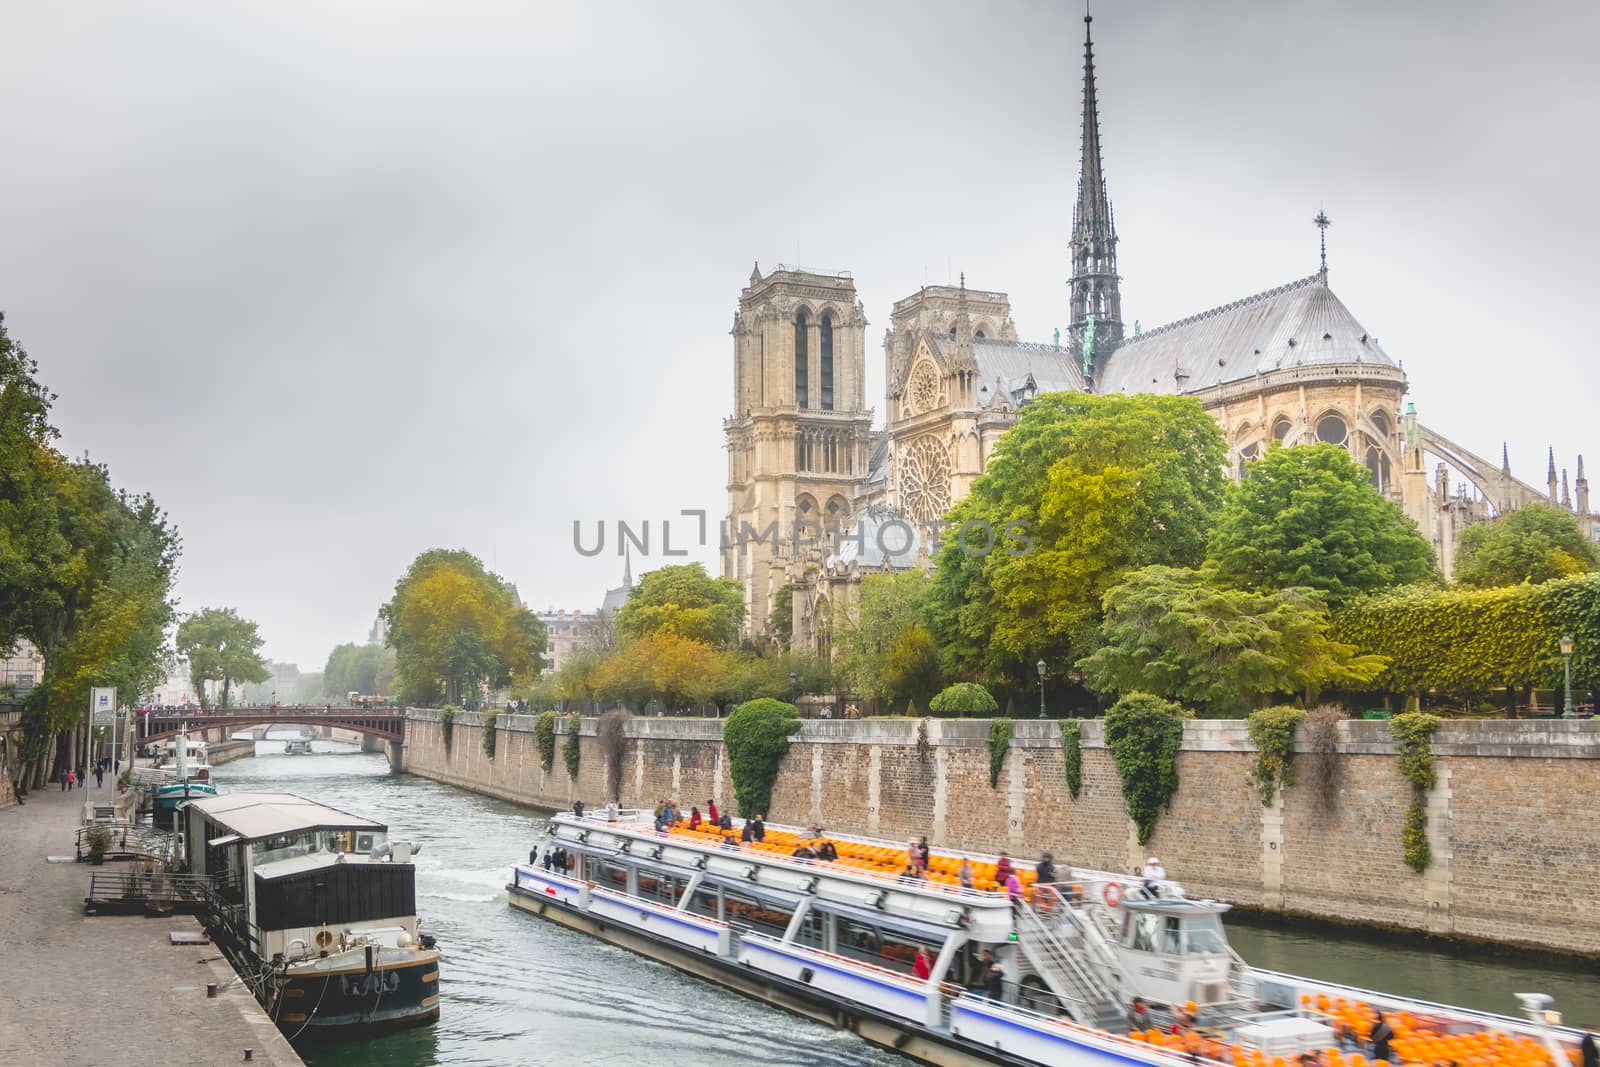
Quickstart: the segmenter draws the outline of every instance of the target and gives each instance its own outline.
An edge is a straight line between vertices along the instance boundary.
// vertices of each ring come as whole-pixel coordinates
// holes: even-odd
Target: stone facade
[[[985,721],[890,720],[804,721],[780,767],[769,818],[902,841],[926,832],[934,844],[1032,857],[1048,848],[1063,863],[1130,872],[1154,854],[1190,892],[1264,910],[1585,953],[1600,953],[1600,839],[1583,799],[1600,793],[1600,722],[1448,722],[1434,736],[1439,785],[1428,797],[1428,829],[1434,864],[1420,876],[1405,866],[1400,831],[1410,797],[1385,722],[1342,724],[1338,804],[1320,816],[1302,788],[1281,789],[1273,807],[1264,807],[1246,777],[1255,756],[1242,721],[1191,721],[1178,759],[1180,790],[1147,847],[1138,847],[1100,721],[1085,722],[1082,733],[1083,792],[1074,800],[1066,787],[1058,724],[1020,720],[997,787],[990,786]],[[576,782],[567,776],[559,749],[552,772],[540,769],[530,716],[499,716],[495,760],[483,755],[478,715],[458,712],[447,751],[435,711],[412,711],[398,765],[406,771],[507,800],[558,809],[580,798],[593,808],[606,802],[605,771],[588,719],[581,723],[582,761]],[[669,796],[683,805],[732,805],[733,792],[718,720],[633,719],[621,777],[622,804],[649,807]]]

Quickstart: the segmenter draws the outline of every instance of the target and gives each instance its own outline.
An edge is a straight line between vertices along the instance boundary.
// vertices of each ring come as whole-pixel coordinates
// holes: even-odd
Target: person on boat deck
[[[1371,1059],[1390,1062],[1390,1043],[1394,1036],[1395,1032],[1383,1013],[1379,1012],[1370,1036],[1372,1046]]]
[[[1600,1067],[1600,1046],[1597,1046],[1595,1035],[1586,1031],[1580,1043],[1581,1063],[1582,1067]]]
[[[999,853],[995,868],[995,882],[1003,884],[1012,871],[1012,864],[1007,853],[1003,851]]]
[[[907,872],[909,873],[916,870],[922,866],[922,855],[917,840],[913,838],[908,842],[907,851]]]
[[[1158,858],[1150,857],[1142,868],[1142,876],[1144,880],[1144,887],[1151,898],[1156,898],[1160,896],[1160,884],[1167,879],[1165,870]]]
[[[795,848],[792,854],[794,858],[801,859],[813,859],[817,858],[817,853],[807,844],[803,842]]]
[[[716,825],[720,825],[720,815],[716,804],[714,800],[708,800],[706,819],[711,824]]]
[[[817,858],[826,861],[836,861],[838,857],[837,850],[831,841],[823,840],[815,849]]]
[[[1004,973],[1001,963],[995,962],[989,968],[985,981],[985,994],[989,999],[997,1001],[1003,999],[1004,987]]]
[[[753,820],[746,820],[742,828],[740,836],[741,843],[746,844],[750,844],[755,840],[754,825]]]
[[[620,810],[618,803],[615,801],[607,803],[606,810],[606,817],[608,822],[614,822],[618,821]]]
[[[689,830],[698,830],[702,823],[702,817],[700,811],[697,806],[692,806],[689,821]]]
[[[723,830],[732,830],[732,816],[727,812],[722,812],[719,818],[715,820],[718,827]]]
[[[573,811],[574,815],[581,819],[584,814],[585,804],[580,800],[575,800],[573,806]]]
[[[1056,875],[1053,863],[1053,854],[1044,851],[1036,867],[1036,885],[1053,884],[1056,880]]]
[[[1128,1012],[1128,1021],[1131,1030],[1144,1030],[1149,1028],[1150,1022],[1150,1014],[1147,1006],[1141,997],[1135,997]]]
[[[932,961],[925,947],[919,946],[914,961],[913,971],[918,980],[926,980],[931,976]]]
[[[1171,1032],[1175,1034],[1181,1034],[1192,1028],[1195,1022],[1196,1004],[1192,1001],[1187,1001],[1181,1005],[1176,1004],[1172,1005],[1172,1019]]]
[[[959,885],[965,889],[970,889],[974,888],[974,873],[969,860],[963,857],[961,866],[958,872],[958,877]]]
[[[753,840],[757,842],[764,842],[765,834],[764,815],[759,813],[755,816],[751,827]]]
[[[923,834],[918,841],[916,846],[918,853],[919,863],[919,867],[926,871],[930,865],[931,851],[927,836]]]
[[[1005,890],[1009,901],[1014,909],[1023,899],[1023,889],[1021,881],[1014,869],[1007,876],[1004,883]]]

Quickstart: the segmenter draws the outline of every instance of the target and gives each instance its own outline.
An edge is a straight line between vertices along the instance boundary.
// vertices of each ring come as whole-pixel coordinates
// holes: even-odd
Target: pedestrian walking
[[[64,793],[68,788],[69,770],[63,769],[60,773],[59,778],[61,789]]]
[[[105,770],[103,766],[97,765],[95,770],[96,788],[103,788],[103,782]]]
[[[77,783],[77,776],[75,772],[69,769],[67,772],[67,786],[69,792],[75,787]]]

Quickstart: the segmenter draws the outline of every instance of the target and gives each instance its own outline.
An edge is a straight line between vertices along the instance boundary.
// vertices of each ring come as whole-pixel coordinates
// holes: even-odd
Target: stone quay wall
[[[1154,855],[1191,895],[1215,898],[1257,910],[1593,955],[1600,951],[1600,721],[1480,721],[1443,723],[1433,738],[1438,784],[1425,798],[1432,865],[1420,875],[1405,866],[1401,830],[1413,789],[1398,772],[1396,748],[1385,722],[1346,721],[1340,725],[1337,804],[1321,815],[1304,785],[1280,789],[1271,807],[1264,806],[1246,778],[1256,755],[1242,721],[1192,720],[1178,758],[1179,790],[1147,846],[1138,846],[1100,721],[1084,721],[1081,738],[1082,791],[1074,800],[1066,784],[1059,724],[1019,719],[997,786],[990,786],[986,720],[804,720],[779,768],[769,819],[900,840],[925,833],[935,846],[1010,853],[1030,859],[1049,849],[1059,863],[1129,872]],[[541,769],[530,715],[499,715],[494,759],[483,754],[480,715],[457,712],[448,748],[435,710],[409,710],[405,744],[390,756],[396,768],[506,800],[560,810],[580,798],[593,808],[609,800],[594,719],[580,722],[581,762],[576,780],[565,772],[560,734],[552,771]],[[732,784],[719,720],[636,718],[629,721],[619,787],[623,806],[652,807],[668,796],[682,805],[733,804]]]

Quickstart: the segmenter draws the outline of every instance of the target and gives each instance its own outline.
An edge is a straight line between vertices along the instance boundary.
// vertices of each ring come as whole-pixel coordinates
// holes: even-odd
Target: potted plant
[[[109,831],[104,825],[94,824],[88,831],[85,838],[89,859],[92,865],[103,865],[105,854],[111,843],[111,836]]]

